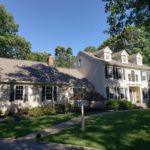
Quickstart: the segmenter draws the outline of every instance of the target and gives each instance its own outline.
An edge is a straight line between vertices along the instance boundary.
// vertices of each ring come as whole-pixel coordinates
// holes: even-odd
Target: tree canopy
[[[68,68],[72,67],[74,58],[72,53],[72,49],[70,47],[66,48],[61,46],[57,46],[55,50],[55,66],[58,67],[63,67]]]
[[[30,53],[31,46],[29,42],[28,42],[22,37],[18,35],[17,34],[19,26],[19,25],[15,23],[13,16],[9,13],[7,12],[6,8],[2,5],[0,5],[0,57],[13,58],[21,59],[25,59],[26,55]]]
[[[100,49],[106,46],[109,46],[113,52],[116,52],[122,50],[126,50],[129,54],[133,54],[134,53],[139,52],[143,55],[144,59],[143,59],[146,64],[150,65],[150,39],[149,35],[144,29],[144,28],[131,27],[127,27],[123,32],[115,36],[111,36],[105,41],[104,41],[102,45],[100,45],[98,49]]]
[[[89,46],[84,49],[85,52],[89,52],[93,53],[93,52],[97,51],[97,48],[94,46]]]
[[[47,60],[48,54],[50,53],[44,52],[32,52],[26,56],[26,59],[29,60],[42,62],[46,62]]]
[[[107,21],[110,26],[110,28],[106,31],[111,35],[116,35],[124,31],[125,28],[129,26],[133,25],[137,27],[145,27],[150,33],[150,0],[102,0],[106,3],[105,6],[105,10],[108,14]]]

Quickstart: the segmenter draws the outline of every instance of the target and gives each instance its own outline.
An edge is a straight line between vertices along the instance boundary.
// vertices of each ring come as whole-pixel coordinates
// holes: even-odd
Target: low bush
[[[55,114],[55,108],[54,108],[51,106],[43,106],[42,109],[44,115],[51,115]]]
[[[129,101],[125,100],[120,100],[119,103],[119,109],[128,110],[129,109],[133,109],[134,105]]]
[[[106,102],[106,109],[109,110],[118,110],[119,108],[119,104],[118,100],[110,100]]]
[[[29,108],[27,107],[23,108],[18,109],[18,113],[21,115],[27,115],[29,112]]]
[[[2,110],[0,108],[0,116],[2,114]]]
[[[110,100],[106,102],[106,109],[109,110],[120,110],[118,109],[123,110],[133,109],[134,107],[134,103],[133,105],[130,101],[124,100]]]
[[[38,117],[44,115],[43,110],[42,112],[42,107],[35,107],[29,110],[29,115],[33,117]]]
[[[68,113],[71,109],[71,104],[67,103],[68,104],[59,104],[55,106],[56,112],[57,113]]]
[[[150,108],[150,100],[148,100],[147,103],[147,107]]]

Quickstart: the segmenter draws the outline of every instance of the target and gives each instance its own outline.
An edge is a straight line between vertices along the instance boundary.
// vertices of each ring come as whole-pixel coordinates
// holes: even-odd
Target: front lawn
[[[60,133],[54,135],[50,135],[44,138],[43,140],[47,142],[55,142],[69,144],[84,146],[86,146],[96,148],[102,150],[149,150],[150,148],[150,110],[138,110],[140,111],[122,112],[115,112],[110,114],[106,114],[102,116],[96,116],[86,120],[86,129],[85,133],[82,133],[80,129],[80,125],[76,125],[60,132]]]
[[[14,121],[14,118],[10,117],[5,118],[3,122],[0,122],[0,138],[16,137],[20,137],[40,130],[51,126],[62,122],[65,121],[69,120],[78,115],[71,113],[67,114],[60,114],[47,116],[39,117],[36,118],[36,117],[29,118],[21,117],[21,120],[19,121]]]

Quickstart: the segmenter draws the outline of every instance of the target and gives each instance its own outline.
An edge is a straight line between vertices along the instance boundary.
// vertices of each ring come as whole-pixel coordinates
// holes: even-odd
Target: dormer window
[[[110,59],[110,54],[111,53],[107,52],[105,54],[105,59],[108,60]]]
[[[139,57],[137,57],[137,64],[141,64],[142,63],[142,59]]]
[[[115,53],[113,53],[112,58],[123,63],[128,63],[128,53],[124,50],[120,51]]]
[[[122,58],[123,62],[126,62],[126,55],[123,55]]]
[[[94,53],[95,56],[99,58],[104,59],[106,61],[111,61],[111,56],[112,52],[110,48],[108,47],[106,47]]]

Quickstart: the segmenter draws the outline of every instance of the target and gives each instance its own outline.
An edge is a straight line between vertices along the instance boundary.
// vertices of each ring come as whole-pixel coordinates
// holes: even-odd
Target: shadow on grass
[[[82,145],[96,148],[104,150],[149,150],[150,148],[150,110],[145,110],[141,111],[129,112],[122,113],[118,113],[106,114],[108,115],[94,117],[86,121],[86,130],[83,134],[80,130],[80,125],[72,127],[57,134],[48,136],[44,138],[45,141],[75,144],[78,145]]]

